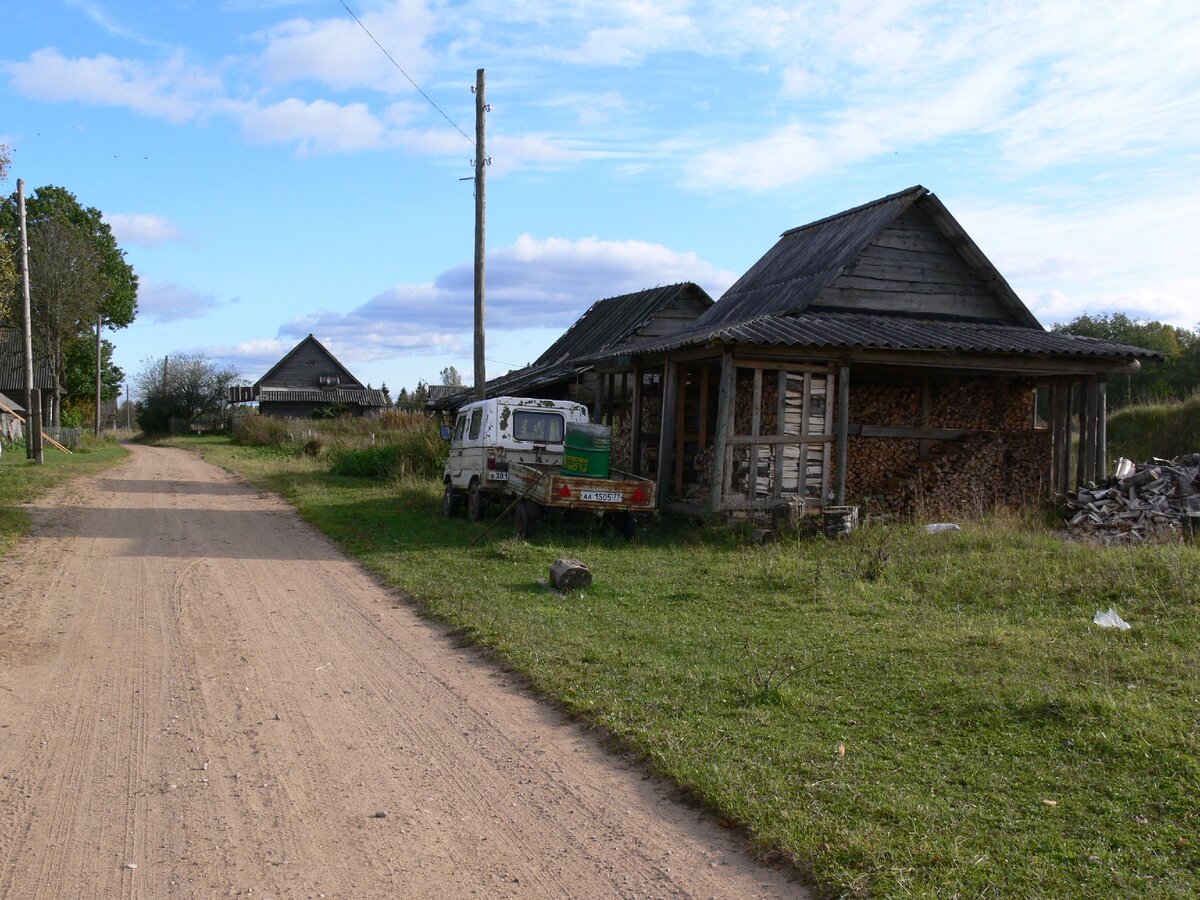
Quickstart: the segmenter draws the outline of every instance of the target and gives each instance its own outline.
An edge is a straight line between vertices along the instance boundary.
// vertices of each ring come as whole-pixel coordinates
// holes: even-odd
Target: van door
[[[463,441],[465,436],[468,417],[466,413],[459,413],[453,430],[450,444],[448,460],[451,483],[455,488],[462,488],[466,483],[463,479],[464,463],[463,456],[464,452]]]
[[[470,410],[466,417],[465,432],[463,443],[463,476],[464,486],[469,484],[471,477],[480,477],[481,481],[484,463],[484,421],[485,405],[481,405]]]

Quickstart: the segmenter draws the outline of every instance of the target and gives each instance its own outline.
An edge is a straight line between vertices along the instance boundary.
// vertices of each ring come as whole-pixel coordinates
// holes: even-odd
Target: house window
[[[330,387],[337,386],[340,380],[338,375],[322,375],[318,377],[318,382],[321,387]]]

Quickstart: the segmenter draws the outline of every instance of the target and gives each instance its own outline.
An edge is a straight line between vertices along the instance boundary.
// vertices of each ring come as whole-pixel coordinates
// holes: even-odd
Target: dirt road
[[[707,817],[675,803],[661,785],[603,750],[581,729],[510,684],[496,668],[452,644],[300,521],[289,508],[183,451],[133,446],[131,460],[101,478],[80,482],[34,510],[35,532],[0,564],[0,897],[168,897],[771,897],[803,894],[785,875],[756,863]]]

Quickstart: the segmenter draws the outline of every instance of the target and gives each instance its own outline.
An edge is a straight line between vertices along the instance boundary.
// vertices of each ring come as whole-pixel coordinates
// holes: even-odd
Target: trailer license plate
[[[582,500],[588,502],[615,503],[622,503],[624,498],[622,493],[609,491],[595,491],[583,490],[580,495]]]

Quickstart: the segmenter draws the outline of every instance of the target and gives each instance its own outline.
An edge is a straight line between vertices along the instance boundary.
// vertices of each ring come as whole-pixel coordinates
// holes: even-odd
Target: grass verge
[[[0,460],[0,558],[12,545],[29,527],[30,518],[20,504],[29,503],[64,481],[78,476],[98,473],[122,460],[127,452],[116,443],[89,443],[69,455],[47,446],[44,454],[45,466],[36,466],[27,461],[23,445],[6,445]]]
[[[760,848],[786,853],[828,894],[854,896],[1196,896],[1200,890],[1200,547],[1189,545],[1104,549],[1067,543],[1034,524],[1009,519],[964,525],[962,532],[927,535],[917,526],[863,531],[842,542],[796,539],[758,548],[735,533],[688,526],[651,529],[634,544],[587,529],[544,534],[531,543],[517,542],[504,522],[476,548],[467,545],[483,526],[440,517],[440,487],[433,481],[376,482],[327,474],[321,464],[207,440],[181,443],[285,496],[302,514],[461,637],[493,649],[545,694],[604,729],[749,833]],[[584,559],[596,575],[591,591],[561,598],[537,583],[561,555]],[[1111,604],[1134,626],[1128,633],[1100,630],[1090,618]]]

